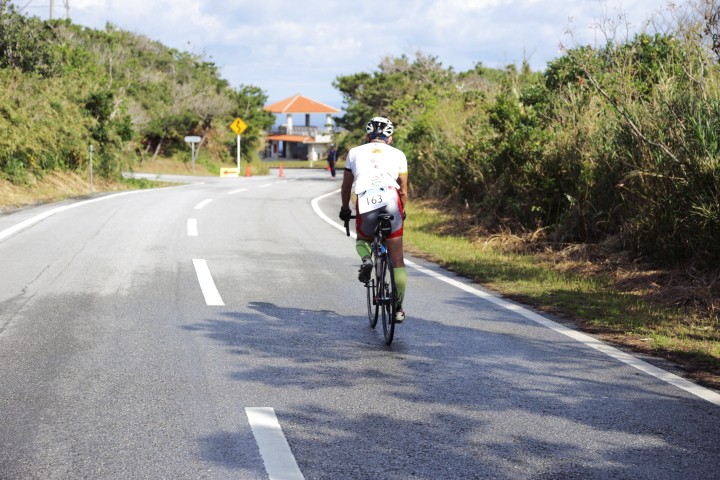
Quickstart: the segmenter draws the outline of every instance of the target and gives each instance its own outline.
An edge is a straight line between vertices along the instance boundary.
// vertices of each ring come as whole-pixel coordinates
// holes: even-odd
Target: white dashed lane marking
[[[267,187],[273,185],[272,183],[268,184],[265,184],[258,187],[258,188],[262,188]]]
[[[202,209],[204,206],[213,201],[213,199],[206,199],[195,206],[194,208],[200,210],[198,209]]]
[[[204,259],[193,259],[193,262],[201,289],[207,305],[214,306],[223,306],[224,304],[214,282],[207,263]]]
[[[188,219],[187,227],[188,235],[189,236],[198,236],[197,221],[197,219]]]
[[[269,407],[249,407],[245,409],[254,436],[258,445],[263,462],[270,480],[304,480],[304,476],[300,470],[283,432],[273,408]]]
[[[234,194],[239,193],[245,191],[247,191],[247,189],[240,189],[232,191],[231,191],[226,194]]]

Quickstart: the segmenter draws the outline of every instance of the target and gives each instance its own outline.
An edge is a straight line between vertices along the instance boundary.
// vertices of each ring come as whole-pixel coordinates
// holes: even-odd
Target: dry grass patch
[[[223,164],[206,160],[202,163],[196,162],[194,173],[192,171],[192,167],[191,162],[187,162],[174,158],[158,158],[154,161],[147,161],[134,167],[132,172],[157,174],[178,175],[213,176],[219,176],[220,169],[226,167],[235,168],[237,164]],[[251,164],[251,175],[268,175],[270,166],[261,163]],[[243,162],[240,174],[244,176],[245,168],[245,163]]]
[[[192,172],[192,166],[191,162],[185,162],[176,160],[169,158],[158,158],[154,161],[147,161],[134,167],[132,171],[140,173],[170,174],[177,175],[217,176],[217,174],[210,171],[206,165],[198,163],[195,164],[194,175]]]

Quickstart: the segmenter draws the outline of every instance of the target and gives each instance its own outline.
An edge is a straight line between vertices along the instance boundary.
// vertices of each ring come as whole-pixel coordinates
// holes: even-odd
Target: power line
[[[32,0],[29,0],[26,5],[18,10],[19,13],[23,13],[21,12],[26,9],[32,2]]]

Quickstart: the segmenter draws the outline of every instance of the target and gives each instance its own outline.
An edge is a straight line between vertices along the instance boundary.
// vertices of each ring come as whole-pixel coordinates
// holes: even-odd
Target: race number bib
[[[390,191],[386,186],[381,188],[376,188],[368,190],[358,195],[358,213],[361,214],[372,211],[387,205],[389,200]]]

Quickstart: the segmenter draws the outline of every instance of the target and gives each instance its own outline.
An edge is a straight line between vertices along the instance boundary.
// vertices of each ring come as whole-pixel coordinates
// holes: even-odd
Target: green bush
[[[395,144],[408,154],[411,187],[415,193],[449,197],[474,209],[478,223],[490,230],[532,232],[540,228],[557,242],[598,242],[614,237],[621,240],[613,243],[633,250],[635,256],[661,265],[691,262],[702,268],[720,267],[720,72],[711,41],[714,26],[697,14],[698,21],[677,25],[677,31],[666,34],[640,34],[622,43],[609,42],[601,47],[578,46],[549,64],[545,72],[531,72],[527,64],[492,70],[479,65],[467,72],[457,73],[420,54],[412,62],[405,57],[384,60],[376,72],[338,77],[334,84],[344,96],[347,113],[337,121],[348,130],[339,135],[338,141],[345,150],[362,141],[364,121],[371,116],[384,115],[396,122]]]
[[[183,139],[189,135],[200,135],[203,139],[197,149],[218,159],[224,158],[234,137],[227,127],[234,116],[241,113],[250,127],[244,143],[243,155],[249,158],[260,143],[259,131],[268,126],[269,112],[257,112],[256,107],[267,99],[258,87],[241,85],[236,92],[219,75],[217,67],[200,56],[168,48],[143,36],[121,30],[109,24],[102,30],[86,28],[67,21],[44,21],[20,14],[4,0],[0,0],[0,126],[5,134],[0,141],[0,177],[19,183],[26,182],[48,170],[87,168],[89,144],[95,147],[94,164],[98,175],[116,178],[136,162],[150,160],[159,155],[171,156],[188,148]]]

